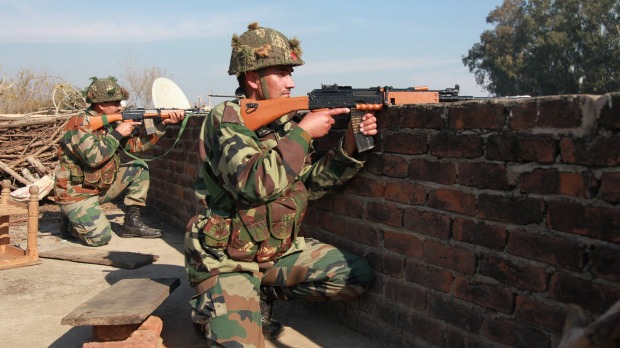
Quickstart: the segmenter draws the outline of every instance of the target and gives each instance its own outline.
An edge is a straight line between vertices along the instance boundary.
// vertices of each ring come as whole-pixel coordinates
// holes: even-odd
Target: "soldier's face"
[[[95,105],[95,109],[98,113],[103,114],[109,115],[110,114],[120,113],[122,110],[121,101],[115,101],[111,102],[107,102],[99,103]]]
[[[263,87],[260,83],[256,83],[259,90],[259,94],[263,96],[268,95],[268,99],[285,98],[289,98],[291,91],[295,86],[292,76],[294,69],[290,66],[278,66],[272,67],[264,68],[259,75],[261,75],[265,80],[268,91],[268,94],[262,92]]]

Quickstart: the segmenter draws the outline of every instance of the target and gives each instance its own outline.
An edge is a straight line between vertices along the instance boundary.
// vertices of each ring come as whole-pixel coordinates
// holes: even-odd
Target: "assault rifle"
[[[367,111],[383,109],[390,105],[425,103],[436,103],[442,100],[440,91],[429,91],[427,87],[413,87],[402,89],[395,89],[391,87],[378,87],[363,89],[359,89],[348,86],[335,85],[323,85],[321,89],[316,89],[308,93],[308,96],[264,100],[240,99],[241,114],[247,127],[253,131],[269,124],[280,117],[290,112],[304,110],[312,110],[328,108],[345,107],[351,109],[351,117],[356,144],[359,152],[367,151],[374,147],[374,142],[372,136],[366,136],[358,130],[363,114]],[[443,94],[448,95],[447,88]],[[450,93],[456,93],[453,89]]]
[[[178,109],[165,109],[161,108],[155,109],[133,108],[128,108],[120,113],[98,116],[92,116],[89,118],[91,130],[96,130],[114,122],[122,121],[125,122],[140,122],[148,135],[152,134],[156,132],[155,123],[161,122],[161,120],[169,118],[169,113],[174,110],[180,110]],[[192,114],[199,114],[202,112],[197,109],[185,109],[186,117]],[[133,131],[138,133],[138,128]]]

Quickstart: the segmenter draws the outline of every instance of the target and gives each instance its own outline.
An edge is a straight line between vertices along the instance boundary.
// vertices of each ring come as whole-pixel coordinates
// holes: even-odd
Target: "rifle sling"
[[[185,117],[181,124],[181,127],[177,136],[172,146],[163,154],[159,156],[152,158],[140,158],[130,153],[123,147],[122,148],[126,155],[136,160],[141,160],[146,162],[150,161],[164,157],[173,149],[180,139],[186,127],[186,124],[190,117],[191,116],[186,116],[188,117]]]

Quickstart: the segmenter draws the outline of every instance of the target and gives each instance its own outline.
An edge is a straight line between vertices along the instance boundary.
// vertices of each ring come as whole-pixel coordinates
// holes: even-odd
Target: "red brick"
[[[449,299],[433,294],[429,294],[427,313],[433,317],[444,321],[469,332],[477,333],[482,324],[483,317],[482,316],[478,309],[463,305],[451,299]]]
[[[450,233],[450,218],[443,213],[440,212],[436,212],[414,208],[408,208],[404,210],[403,225],[406,228],[414,232],[425,235],[440,238],[444,240],[448,240]]]
[[[475,274],[477,260],[474,252],[470,250],[455,247],[430,240],[424,241],[424,260],[425,260],[432,264],[461,272],[467,274]]]
[[[409,106],[401,109],[403,112],[398,126],[403,128],[418,129],[439,129],[444,128],[444,121],[442,117],[445,111],[444,106],[428,105],[417,105],[413,106]]]
[[[511,129],[516,130],[527,130],[535,128],[536,124],[538,109],[537,103],[533,102],[522,102],[511,106],[510,110],[511,116],[509,120],[509,125]]]
[[[385,190],[384,186],[382,182],[378,182],[375,178],[362,176],[363,175],[357,175],[348,183],[346,191],[362,196],[373,197],[383,197]]]
[[[593,273],[602,278],[606,278],[616,282],[620,282],[620,246],[616,244],[612,245],[599,245],[593,246],[590,255],[590,260],[592,267],[592,273]]]
[[[547,212],[547,222],[548,228],[571,233],[587,236],[612,242],[619,243],[620,239],[620,207],[582,206],[580,204],[572,202],[549,202]]]
[[[445,343],[444,347],[457,348],[497,348],[497,344],[492,342],[486,341],[486,342],[481,340],[480,337],[472,337],[468,335],[462,331],[454,329],[451,327],[447,327],[445,335]]]
[[[484,322],[480,330],[482,335],[503,343],[512,347],[531,347],[552,348],[549,337],[534,328],[517,322],[513,320],[498,318],[485,318]]]
[[[482,282],[470,281],[462,277],[457,277],[454,282],[454,287],[453,292],[454,296],[463,300],[502,312],[508,314],[512,313],[513,308],[514,294],[506,288],[495,285],[483,283]]]
[[[552,135],[519,135],[504,134],[490,136],[487,140],[486,149],[487,159],[492,160],[527,162],[554,163],[558,147],[557,142]]]
[[[540,301],[523,296],[516,296],[516,304],[515,317],[521,321],[533,326],[542,328],[553,332],[561,335],[566,317],[564,308],[557,305],[552,305],[547,301]]]
[[[514,255],[520,256],[528,259],[540,261],[552,265],[575,271],[581,270],[584,266],[583,262],[585,254],[584,246],[574,241],[564,238],[559,238],[548,234],[550,233],[538,234],[529,232],[526,228],[519,228],[511,231],[506,251]]]
[[[425,160],[427,159],[413,158],[410,163],[410,179],[415,180],[428,181],[448,185],[455,184],[457,177],[457,173],[454,164],[450,162],[444,162]]]
[[[402,278],[404,267],[405,266],[404,259],[402,256],[391,253],[383,253],[370,252],[367,257],[369,263],[373,269],[379,272],[398,278]]]
[[[477,204],[475,195],[453,189],[437,189],[429,192],[428,205],[434,208],[460,213],[471,216],[475,216]]]
[[[366,223],[362,222],[357,222],[349,218],[346,222],[346,230],[345,235],[348,239],[370,246],[375,247],[379,247],[380,244],[379,239],[379,234],[375,228]],[[342,218],[339,222],[334,222],[337,224],[343,224]]]
[[[555,168],[543,169],[537,168],[530,172],[521,173],[519,180],[519,184],[520,192],[527,193],[550,194],[554,194],[558,192],[559,182],[559,171]]]
[[[405,256],[414,257],[422,257],[423,253],[423,248],[422,241],[418,238],[412,235],[411,234],[393,231],[384,231],[383,235],[384,241],[384,247],[388,250],[401,254]]]
[[[328,212],[319,212],[319,218],[318,222],[320,227],[329,232],[344,236],[346,232],[346,225],[343,221],[342,217]]]
[[[505,247],[508,234],[504,226],[493,224],[488,224],[462,218],[455,218],[453,224],[452,231],[453,233],[452,238],[459,241],[482,246],[487,248],[501,251]]]
[[[450,127],[457,129],[501,129],[505,122],[505,110],[504,106],[500,104],[482,103],[474,103],[463,106],[450,106],[448,109],[448,122]]]
[[[383,167],[382,174],[388,177],[401,178],[407,178],[409,175],[409,169],[408,162],[405,158],[398,156],[386,154],[383,159]]]
[[[519,264],[510,260],[491,255],[486,255],[480,259],[479,273],[483,275],[494,279],[510,286],[514,286],[524,290],[542,292],[547,289],[548,277],[544,268],[537,267],[521,263]]]
[[[544,217],[544,202],[540,199],[536,198],[481,194],[478,198],[478,217],[480,218],[522,225],[533,224],[537,224],[542,222]]]
[[[329,205],[329,210],[336,214],[344,216],[349,216],[359,218],[363,218],[365,214],[364,203],[359,197],[347,194],[341,193],[342,194],[327,196],[321,199],[318,204],[324,206],[324,202],[329,196],[330,207]]]
[[[440,322],[431,318],[426,315],[414,313],[408,313],[407,315],[403,315],[397,326],[401,332],[413,335],[417,338],[429,342],[433,346],[441,346],[443,339],[443,330]],[[404,346],[402,345],[398,345],[401,347],[412,347],[409,345]]]
[[[481,156],[483,151],[482,148],[482,138],[478,135],[462,135],[440,134],[438,135],[432,136],[430,143],[430,153],[435,156],[441,158],[476,158]]]
[[[386,224],[386,225],[399,227],[402,225],[403,217],[403,210],[394,204],[377,202],[367,202],[367,219],[369,220],[378,222]]]
[[[564,97],[555,99],[541,99],[538,104],[538,111],[537,126],[545,128],[555,128],[559,129],[568,128],[576,128],[582,126],[582,111],[581,104],[583,103],[583,99],[578,97]]]
[[[392,182],[386,184],[385,189],[385,194],[384,198],[388,200],[410,205],[423,205],[426,201],[426,194],[425,187],[419,184],[414,183],[410,182]]]
[[[616,286],[597,283],[589,279],[584,279],[576,278],[568,274],[558,272],[552,276],[549,291],[549,295],[554,299],[569,304],[575,304],[583,308],[593,310],[602,313],[614,304],[620,297],[620,289]]]
[[[383,149],[385,153],[392,153],[414,155],[423,154],[427,152],[427,135],[424,133],[416,133],[392,132],[385,132],[383,135]]]
[[[572,164],[576,164],[590,166],[616,166],[620,164],[620,136],[615,135],[613,136],[600,136],[593,139],[574,139],[569,137],[565,137],[560,140],[561,156],[562,162]]]
[[[602,199],[610,203],[620,203],[620,173],[616,172],[604,172],[601,176],[601,183],[600,194]]]
[[[592,192],[596,187],[597,183],[592,173],[588,172],[586,173],[582,173],[560,172],[560,185],[557,193],[561,195],[587,199],[593,196]]]
[[[128,338],[122,340],[106,341],[88,342],[83,345],[83,348],[164,348],[163,341],[160,337],[163,327],[163,322],[158,316],[150,316],[138,327],[132,332]],[[107,330],[114,330],[115,326],[106,327]]]
[[[454,277],[450,271],[441,268],[415,262],[410,260],[407,263],[405,271],[405,280],[415,283],[427,288],[444,292],[445,293],[450,293],[454,279]]]
[[[505,165],[501,164],[480,162],[465,162],[458,164],[458,179],[457,183],[461,185],[474,187],[482,189],[503,190],[508,190],[512,188],[508,181]]]
[[[426,304],[426,291],[418,287],[412,286],[411,284],[407,284],[400,280],[386,279],[384,286],[384,291],[387,298],[393,300],[397,305],[401,305],[421,312],[425,310]]]

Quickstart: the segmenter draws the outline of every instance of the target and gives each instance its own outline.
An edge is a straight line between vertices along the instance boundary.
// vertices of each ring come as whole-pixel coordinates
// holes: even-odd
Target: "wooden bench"
[[[74,309],[61,320],[62,325],[82,326],[89,325],[93,326],[93,341],[114,341],[127,339],[180,284],[180,280],[176,278],[166,278],[156,279],[140,278],[138,279],[123,279],[104,290]]]

